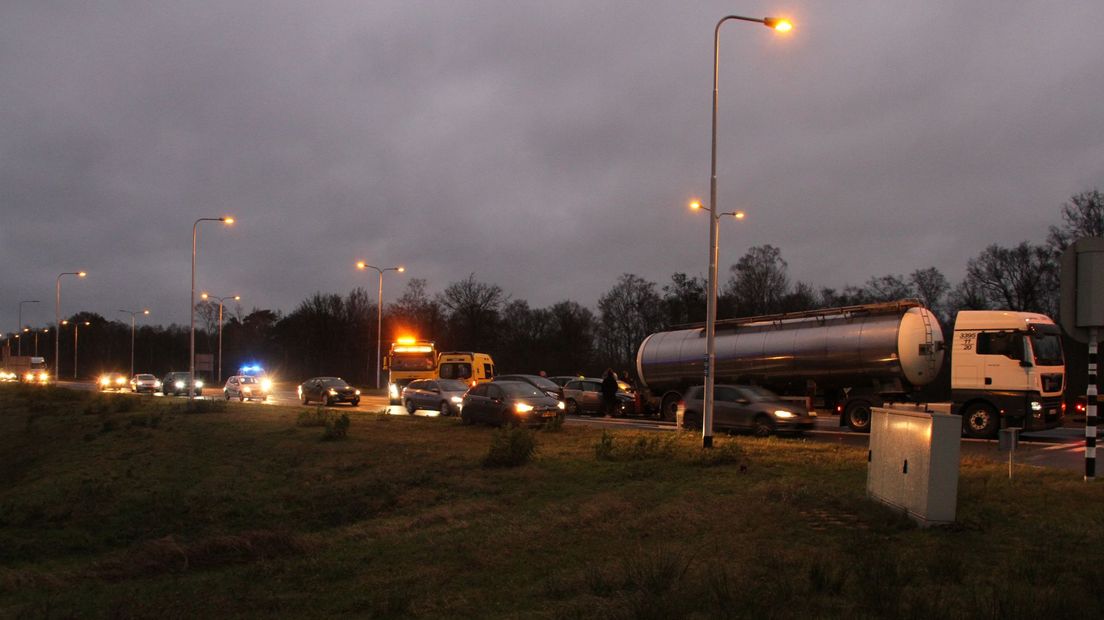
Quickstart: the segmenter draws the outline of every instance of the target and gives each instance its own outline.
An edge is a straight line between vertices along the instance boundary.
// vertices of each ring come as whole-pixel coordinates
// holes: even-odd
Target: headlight
[[[297,386],[297,395],[300,397],[298,398],[302,398],[302,386],[300,385],[301,386]]]
[[[121,377],[117,377],[116,380],[116,384],[121,385],[122,385],[126,382],[125,378]]]
[[[109,385],[110,381],[111,380],[107,377],[101,377],[100,382],[103,385]]]
[[[174,385],[178,389],[182,389],[185,387],[185,383],[182,381],[176,381]]]
[[[358,388],[356,391],[355,389],[355,393],[358,397],[361,393],[361,392]]]
[[[26,381],[34,382],[35,376],[33,372],[29,373],[27,373],[24,377]]]
[[[242,392],[248,394],[249,394],[252,392],[251,387],[247,386],[246,386],[242,388]]]
[[[516,403],[514,408],[515,408],[516,413],[521,414],[527,413],[533,410],[533,406],[523,403]]]
[[[162,386],[162,382],[159,380],[155,380],[154,385],[155,388],[161,388]]]
[[[399,392],[398,388],[396,384],[389,384],[389,394],[392,399],[396,399],[399,398]]]
[[[49,379],[49,375],[46,373],[40,373],[39,376],[39,380],[42,381],[46,381]]]
[[[266,392],[271,390],[272,386],[272,381],[266,378],[261,381],[261,389]]]
[[[797,415],[790,411],[786,410],[774,410],[774,415],[779,418],[793,418]]]
[[[1030,401],[1030,406],[1031,410],[1036,411],[1041,411],[1043,407],[1042,408],[1042,403],[1038,401],[1032,401],[1031,403]]]
[[[458,396],[454,396],[450,399],[452,403],[458,404],[462,403],[462,398]]]
[[[204,384],[202,380],[196,380],[195,383],[195,387],[197,388],[201,388],[205,385]]]
[[[561,410],[565,410],[565,405],[563,401],[558,401],[557,404],[557,408]]]
[[[336,396],[338,393],[335,389],[331,388],[328,391],[329,395],[334,396]]]

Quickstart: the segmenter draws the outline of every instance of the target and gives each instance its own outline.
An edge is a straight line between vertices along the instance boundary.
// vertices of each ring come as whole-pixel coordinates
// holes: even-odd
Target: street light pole
[[[715,27],[713,81],[710,198],[710,240],[706,330],[706,369],[702,424],[703,448],[711,448],[713,444],[713,434],[712,430],[714,407],[715,360],[715,329],[717,306],[717,294],[719,230],[718,226],[720,214],[717,207],[717,125],[719,58],[719,35],[721,26],[727,21],[736,20],[759,23],[784,33],[793,28],[789,21],[777,18],[753,18],[731,15],[719,19]]]
[[[367,264],[363,261],[358,261],[356,265],[358,269],[364,270],[369,268],[377,271],[379,276],[378,285],[377,318],[377,344],[376,377],[375,386],[377,390],[380,389],[381,343],[382,325],[382,293],[383,273],[386,271],[395,271],[401,273],[405,271],[405,267],[401,266],[382,268]]]
[[[83,278],[88,274],[82,270],[77,272],[65,272],[61,273],[57,276],[56,283],[55,321],[55,327],[60,327],[60,308],[61,278],[65,275],[74,275]],[[55,337],[55,353],[54,360],[55,364],[54,373],[55,380],[59,374],[59,339]]]
[[[120,309],[119,312],[130,314],[132,319],[131,357],[130,372],[132,378],[134,374],[135,338],[136,324],[136,316],[139,314],[149,315],[150,313],[149,309],[144,309],[139,311],[135,311]]]
[[[16,331],[17,347],[17,355],[21,356],[21,343],[22,341],[19,335],[24,328],[22,321],[22,308],[24,304],[31,303],[41,303],[37,300],[27,300],[19,302],[19,309],[18,316],[19,324]]]
[[[225,300],[231,299],[238,301],[242,298],[238,295],[221,297],[211,296],[207,292],[203,292],[200,297],[204,300],[213,299],[217,299],[219,303],[218,328],[218,378],[217,383],[222,384],[222,378],[221,369],[222,363],[222,337],[223,315],[223,305]]]
[[[75,381],[78,377],[78,340],[79,326],[83,323],[79,321],[73,322],[74,330],[74,358],[73,377]],[[69,320],[63,320],[61,325],[65,325],[69,324]],[[88,326],[92,324],[88,321],[84,321],[83,325]],[[58,335],[60,337],[60,329]]]
[[[197,232],[199,223],[203,221],[218,221],[231,226],[235,221],[233,217],[226,216],[215,218],[198,218],[193,225],[191,256],[191,286],[190,309],[190,338],[189,361],[189,375],[190,381],[188,389],[189,398],[194,398],[195,394],[195,275]]]

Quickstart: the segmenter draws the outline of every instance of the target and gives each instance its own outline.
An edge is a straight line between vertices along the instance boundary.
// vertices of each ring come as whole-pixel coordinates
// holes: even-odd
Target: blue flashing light
[[[251,365],[247,365],[240,367],[240,374],[246,375],[253,373],[263,373],[264,369],[259,365],[253,364]]]

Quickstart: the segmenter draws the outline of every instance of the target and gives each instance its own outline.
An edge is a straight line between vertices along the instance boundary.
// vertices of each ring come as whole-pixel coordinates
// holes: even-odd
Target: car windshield
[[[323,385],[330,388],[345,388],[350,386],[342,379],[338,378],[325,378],[321,381]]]
[[[776,394],[764,388],[756,386],[744,386],[740,388],[751,400],[760,402],[771,401],[776,401],[780,399]]]
[[[550,390],[557,391],[560,387],[547,378],[537,376],[533,376],[522,379],[515,379],[503,378],[503,380],[507,380],[526,381],[531,383],[542,390]]]
[[[1064,364],[1063,355],[1060,337],[1057,333],[1051,333],[1050,330],[1044,331],[1037,329],[1031,331],[1031,341],[1036,365],[1043,366],[1058,366]]]
[[[254,384],[258,383],[254,377],[248,376],[244,376],[240,378],[240,384]]]
[[[529,384],[520,382],[504,382],[499,385],[509,396],[521,398],[531,398],[545,396],[543,392],[537,388]]]
[[[151,375],[145,374],[139,374],[141,375],[137,375],[137,379],[140,380],[152,380],[156,379]]]
[[[452,380],[439,380],[438,384],[441,391],[460,391],[458,392],[466,391],[467,385],[463,382]]]

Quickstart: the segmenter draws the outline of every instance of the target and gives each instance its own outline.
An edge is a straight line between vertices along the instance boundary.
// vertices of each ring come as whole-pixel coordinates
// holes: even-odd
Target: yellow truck
[[[434,379],[437,375],[437,350],[434,341],[420,340],[413,338],[401,338],[391,344],[388,354],[383,363],[383,367],[389,372],[388,385],[388,392],[390,405],[400,405],[402,389],[412,381],[420,379]]]

